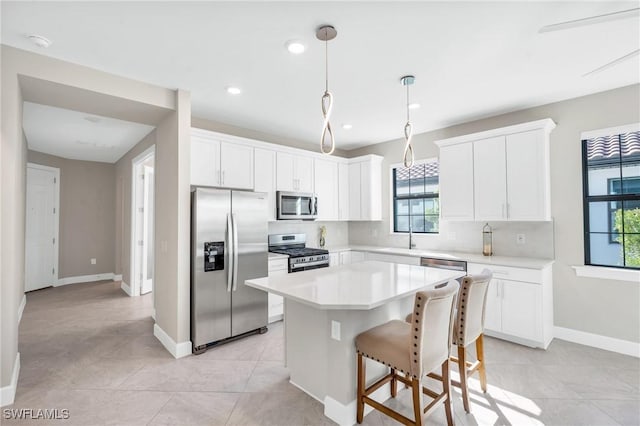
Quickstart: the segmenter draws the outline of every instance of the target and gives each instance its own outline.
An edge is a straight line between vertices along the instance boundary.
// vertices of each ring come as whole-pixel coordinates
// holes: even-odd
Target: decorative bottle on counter
[[[482,236],[483,234],[483,255],[486,256],[490,256],[493,254],[492,251],[492,229],[487,222],[483,228]]]

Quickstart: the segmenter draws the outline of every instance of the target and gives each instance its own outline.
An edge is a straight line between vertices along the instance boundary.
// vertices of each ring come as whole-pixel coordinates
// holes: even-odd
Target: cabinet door
[[[351,252],[349,251],[339,252],[339,257],[340,265],[350,264],[351,262]]]
[[[191,185],[208,186],[220,186],[220,141],[202,139],[191,137],[191,160],[190,181]]]
[[[365,261],[365,253],[363,252],[355,251],[351,251],[350,255],[350,262],[353,263],[357,263]]]
[[[277,162],[276,187],[278,191],[295,191],[294,182],[294,156],[287,153],[277,152]]]
[[[330,253],[329,256],[329,266],[332,267],[340,265],[340,253]]]
[[[381,220],[381,163],[375,160],[360,162],[360,176],[361,174],[360,185],[361,190],[360,199],[361,208],[360,215],[361,220]]]
[[[485,317],[484,328],[491,331],[500,332],[502,331],[502,301],[500,292],[501,288],[500,280],[492,279],[490,282],[487,292],[485,311]]]
[[[221,186],[229,188],[248,189],[254,189],[253,168],[253,157],[254,153],[252,147],[232,143],[222,142],[220,146],[221,182]]]
[[[360,163],[349,164],[349,173],[348,177],[349,187],[349,220],[361,220],[361,167]]]
[[[549,162],[547,149],[543,130],[535,130],[506,136],[506,171],[507,193],[507,211],[509,220],[549,220],[550,216],[548,192],[548,177],[549,173],[548,166]]]
[[[314,170],[315,192],[318,197],[318,220],[336,220],[338,217],[338,164],[332,161],[315,159],[314,162]]]
[[[502,280],[502,286],[501,290],[502,300],[502,331],[503,333],[530,340],[538,341],[542,341],[541,330],[541,286],[537,284],[506,280]]]
[[[439,166],[439,177],[441,218],[445,220],[466,220],[470,221],[474,220],[474,209],[473,142],[440,147]]]
[[[254,150],[254,171],[255,183],[254,188],[256,192],[264,192],[268,194],[268,221],[276,221],[276,201],[275,197],[276,185],[275,180],[276,182],[276,153],[273,151],[257,148]]]
[[[338,166],[338,220],[349,220],[349,168],[348,164],[343,163],[339,163]]]
[[[298,156],[294,156],[294,175],[296,191],[308,193],[314,193],[314,183],[313,179],[314,175],[313,168],[313,159],[309,157]]]
[[[502,136],[473,142],[474,167],[474,189],[475,221],[498,220],[506,219],[506,169],[505,146],[505,137]]]

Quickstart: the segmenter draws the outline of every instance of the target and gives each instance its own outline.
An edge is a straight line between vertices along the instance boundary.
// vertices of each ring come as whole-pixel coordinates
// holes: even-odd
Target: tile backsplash
[[[497,256],[505,256],[546,258],[550,259],[554,258],[554,222],[488,222],[493,229],[493,253]],[[413,234],[413,241],[416,245],[415,249],[434,250],[447,250],[472,253],[482,253],[482,229],[486,222],[441,222],[439,234],[424,235],[418,234]],[[386,220],[378,222],[350,222],[348,231],[349,243],[353,245],[373,245],[377,246],[409,248],[409,234],[391,234]],[[525,234],[525,244],[518,244],[516,240],[518,234]]]
[[[349,224],[345,222],[301,221],[279,221],[275,222],[269,222],[268,229],[269,234],[303,233],[307,235],[307,247],[319,247],[320,227],[324,225],[326,229],[325,247],[329,248],[334,247],[341,247],[348,246],[349,242]]]

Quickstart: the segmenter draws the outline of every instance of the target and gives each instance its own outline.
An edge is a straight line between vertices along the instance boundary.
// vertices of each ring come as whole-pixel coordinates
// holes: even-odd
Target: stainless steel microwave
[[[312,193],[287,192],[283,191],[276,191],[277,203],[277,219],[280,220],[286,219],[305,220],[315,220],[317,217],[317,195]]]

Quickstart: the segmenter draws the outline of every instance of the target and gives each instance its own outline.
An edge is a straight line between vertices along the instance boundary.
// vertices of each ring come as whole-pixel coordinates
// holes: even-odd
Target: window
[[[438,233],[440,208],[439,203],[439,179],[438,162],[433,159],[420,162],[408,169],[401,165],[392,168],[393,216],[393,232],[407,232],[411,229],[412,233]]]
[[[582,141],[583,165],[585,255],[585,265],[609,266],[633,269],[640,269],[640,133],[639,126],[635,126],[632,130],[628,129],[585,137]]]

